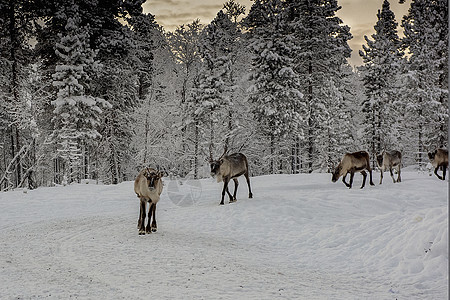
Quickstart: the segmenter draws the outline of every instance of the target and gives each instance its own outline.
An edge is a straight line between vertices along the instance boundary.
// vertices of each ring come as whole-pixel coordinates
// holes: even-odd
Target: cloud
[[[144,11],[154,14],[158,23],[164,26],[166,30],[172,30],[182,24],[190,23],[197,18],[201,20],[202,23],[208,23],[212,20],[223,5],[222,1],[210,1],[205,4],[204,1],[163,0],[155,0],[148,3],[144,4]]]
[[[183,3],[177,0],[150,0],[152,1],[148,1],[142,5],[144,6],[142,7],[147,7],[158,6],[162,5],[163,6],[176,6],[181,4]]]
[[[214,18],[222,7],[226,0],[148,0],[143,6],[144,12],[154,14],[157,22],[168,30],[174,30],[178,25],[190,23],[197,18],[203,23],[207,24]],[[251,0],[238,0],[239,3],[246,6],[247,13],[252,3]]]
[[[226,0],[149,0],[143,5],[144,12],[154,14],[157,22],[167,30],[171,31],[181,24],[187,24],[198,18],[204,24],[208,24],[216,15],[223,5]],[[352,49],[352,55],[351,64],[362,64],[358,52],[362,48],[362,44],[365,44],[364,35],[369,36],[374,33],[374,26],[377,20],[376,16],[378,9],[381,9],[383,0],[339,0],[338,4],[342,7],[337,14],[343,21],[346,25],[350,26],[353,37],[349,44]],[[391,1],[391,8],[394,12],[398,23],[401,23],[402,16],[407,12],[411,0],[407,0],[406,4],[399,4],[398,1]],[[247,13],[253,3],[251,0],[237,0],[240,4],[245,5]]]

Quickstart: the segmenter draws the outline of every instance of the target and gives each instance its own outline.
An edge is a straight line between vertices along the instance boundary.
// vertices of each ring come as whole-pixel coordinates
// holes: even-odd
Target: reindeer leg
[[[350,188],[351,188],[351,185],[346,182],[346,180],[345,180],[348,173],[347,173],[343,176],[342,180],[345,185]]]
[[[156,203],[152,205],[152,219],[151,230],[152,232],[156,232],[157,231],[156,214]]]
[[[226,192],[228,192],[228,185],[229,179],[227,178],[223,178],[224,185],[223,188],[222,192],[222,196],[221,200],[220,205],[224,205],[224,197]]]
[[[146,202],[145,200],[141,198],[140,205],[140,215],[139,222],[140,220],[139,229],[139,235],[145,235],[145,227],[146,209]]]
[[[401,168],[400,163],[397,168],[398,177],[397,178],[397,182],[401,182]]]
[[[439,167],[434,169],[436,170],[434,172],[437,177],[441,180],[443,180],[443,179],[437,172]]]
[[[373,186],[375,185],[372,180],[372,170],[370,168],[368,169],[369,173],[370,185]]]
[[[238,180],[237,178],[233,178],[234,184],[235,182],[235,187],[232,200],[229,201],[232,202],[236,202],[237,200],[236,196],[237,192],[238,184],[239,186]]]
[[[390,174],[393,181],[394,184],[396,182],[394,176],[393,171],[391,166],[390,168],[389,171],[390,169]]]
[[[140,229],[141,223],[141,217],[142,219],[141,215],[142,213],[142,209],[141,202],[143,200],[140,200],[140,209],[138,221],[137,225],[137,229]]]
[[[228,187],[227,185],[226,193],[228,194],[229,198],[229,202],[232,203],[233,201],[233,197],[229,191]]]
[[[244,174],[244,175],[246,179],[249,191],[249,198],[253,198],[253,195],[251,191],[250,182],[248,172],[247,172],[245,173]]]
[[[384,173],[382,168],[381,170],[380,168],[380,180],[379,184],[381,185],[382,184],[383,174]]]
[[[353,181],[354,176],[354,172],[352,171],[350,174],[350,178],[349,189],[351,189]]]
[[[363,178],[363,182],[361,188],[361,189],[364,188],[366,180],[367,174],[364,170],[360,172],[362,174]]]
[[[227,193],[229,197],[229,201],[230,203],[233,202],[233,197],[229,191],[228,184],[229,186],[230,178],[228,178],[227,181],[226,193]]]
[[[154,206],[154,204],[150,202],[149,205],[148,216],[148,220],[146,228],[146,233],[149,234],[151,233],[151,227],[150,223],[151,225],[152,214],[152,210]]]

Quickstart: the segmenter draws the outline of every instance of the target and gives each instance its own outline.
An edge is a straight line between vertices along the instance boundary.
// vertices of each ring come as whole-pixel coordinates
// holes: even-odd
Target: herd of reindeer
[[[138,175],[134,183],[134,190],[140,200],[140,210],[138,224],[139,235],[143,235],[157,231],[157,226],[155,214],[158,201],[162,192],[163,186],[162,178],[165,173],[152,168],[145,167]],[[224,204],[225,193],[229,194],[229,203],[236,202],[236,194],[239,183],[237,178],[243,174],[246,179],[249,192],[249,198],[253,197],[250,184],[248,164],[247,158],[244,154],[240,153],[227,154],[227,148],[218,160],[213,160],[211,155],[209,162],[211,170],[211,175],[217,179],[218,182],[224,181],[220,205]],[[370,166],[370,159],[369,154],[365,151],[350,153],[346,153],[332,174],[332,182],[336,182],[341,176],[343,182],[348,188],[352,187],[353,180],[355,172],[359,172],[363,175],[363,180],[361,188],[364,188],[367,176],[366,169],[369,173],[370,185],[374,185],[372,178],[372,170]],[[379,184],[382,184],[383,176],[383,171],[389,170],[394,183],[401,182],[401,169],[402,156],[399,151],[384,151],[380,154],[376,155],[376,161],[381,173]],[[438,149],[427,154],[433,167],[435,175],[441,180],[445,180],[448,164],[448,151],[444,149]],[[235,186],[233,196],[228,189],[228,185],[231,179],[233,179]],[[350,173],[350,180],[348,184],[346,181],[346,176]],[[397,179],[394,178],[393,170],[396,170],[397,175]],[[443,173],[442,177],[438,173],[439,168]],[[147,212],[147,203],[149,204],[148,213]],[[145,221],[147,216],[147,226]]]

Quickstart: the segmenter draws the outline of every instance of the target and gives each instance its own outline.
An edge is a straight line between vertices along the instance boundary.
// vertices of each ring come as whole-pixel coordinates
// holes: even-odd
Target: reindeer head
[[[220,168],[223,162],[223,158],[219,158],[221,159],[215,160],[210,161],[211,176],[215,176],[218,175]]]
[[[332,181],[333,183],[337,181],[341,175],[341,171],[342,167],[340,163],[335,169],[332,174]]]
[[[428,156],[431,162],[433,162],[435,158],[437,151],[437,150],[432,151],[434,152],[430,152],[429,151]]]
[[[376,160],[379,167],[382,167],[383,163],[383,156],[384,152],[380,153],[382,154],[376,154]]]
[[[162,172],[147,168],[144,174],[147,180],[147,183],[149,190],[154,190],[156,187],[156,183],[163,177],[163,173]]]
[[[224,158],[227,152],[227,145],[226,147],[225,145],[223,154],[221,155],[219,159],[215,160],[212,159],[212,152],[210,149],[210,158],[209,160],[211,172],[211,176],[213,177],[218,175],[220,170],[220,166],[223,164]]]

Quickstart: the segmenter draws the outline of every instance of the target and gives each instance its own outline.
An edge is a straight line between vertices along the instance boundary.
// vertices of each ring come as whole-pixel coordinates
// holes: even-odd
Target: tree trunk
[[[146,114],[145,123],[145,134],[144,151],[143,166],[146,166],[148,162],[147,160],[148,144],[148,140],[149,124],[148,120],[149,114],[147,110]]]
[[[308,85],[308,105],[309,107],[308,126],[308,173],[311,173],[313,170],[313,162],[314,156],[313,149],[314,141],[313,137],[314,133],[313,126],[314,126],[312,106],[313,98],[313,89],[312,82],[311,77],[312,79],[313,70],[312,63],[310,58],[308,69],[309,78]]]
[[[195,128],[194,135],[195,133],[194,140],[194,179],[198,179],[198,161],[199,143],[199,129],[198,127],[199,125],[197,120],[195,123]]]

